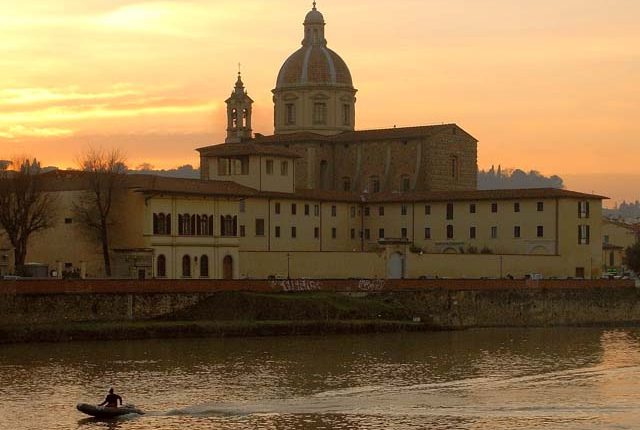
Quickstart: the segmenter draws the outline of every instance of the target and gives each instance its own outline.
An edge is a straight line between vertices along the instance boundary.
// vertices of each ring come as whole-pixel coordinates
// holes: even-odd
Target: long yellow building
[[[324,16],[314,7],[305,18],[303,46],[284,62],[274,88],[274,135],[252,133],[252,101],[240,76],[227,103],[227,138],[225,143],[198,149],[201,161],[201,180],[174,179],[141,175],[128,175],[114,206],[111,248],[116,277],[188,279],[343,278],[482,278],[519,277],[598,278],[602,270],[601,196],[556,189],[477,191],[477,140],[456,124],[356,131],[355,89],[347,64],[326,45]],[[47,174],[47,191],[58,195],[58,224],[32,239],[27,260],[45,264],[54,276],[104,277],[101,248],[74,217],[74,202],[88,189],[84,173],[59,171]],[[0,240],[0,271],[11,271],[10,246]]]

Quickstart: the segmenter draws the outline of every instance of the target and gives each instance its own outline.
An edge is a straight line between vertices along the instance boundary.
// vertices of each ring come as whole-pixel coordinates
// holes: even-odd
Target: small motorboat
[[[105,407],[81,403],[77,405],[77,410],[83,413],[94,417],[103,419],[116,418],[122,416],[134,414],[137,415],[142,415],[145,413],[133,405],[124,405],[120,407]]]

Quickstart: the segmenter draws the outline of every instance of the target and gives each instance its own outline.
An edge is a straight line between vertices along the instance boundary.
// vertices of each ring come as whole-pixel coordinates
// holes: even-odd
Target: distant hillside
[[[167,177],[177,178],[198,179],[200,178],[200,169],[195,168],[191,165],[185,165],[175,168],[176,169],[160,170],[154,169],[153,165],[147,164],[143,164],[132,170],[128,170],[129,173],[133,173],[150,174],[162,176]]]
[[[556,175],[547,177],[536,171],[525,172],[519,169],[507,169],[503,170],[500,165],[496,170],[493,166],[488,171],[482,170],[478,172],[478,189],[507,189],[530,188],[564,188],[564,182],[562,178]]]

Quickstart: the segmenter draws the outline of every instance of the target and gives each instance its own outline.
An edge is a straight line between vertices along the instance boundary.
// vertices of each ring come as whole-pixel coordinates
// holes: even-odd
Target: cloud
[[[8,89],[0,91],[0,137],[11,138],[30,136],[67,136],[73,133],[73,129],[81,127],[83,122],[116,118],[133,118],[145,115],[154,115],[171,114],[179,116],[201,112],[213,112],[221,105],[201,98],[174,96],[173,93],[180,93],[177,89],[157,89],[153,91],[136,88],[128,84],[119,84],[107,88],[102,91],[84,91],[76,87],[62,88],[30,88]],[[55,123],[64,124],[65,127],[51,126]]]
[[[73,135],[73,130],[61,128],[49,128],[29,127],[21,125],[16,125],[4,128],[0,128],[0,138],[9,139],[13,139],[29,137],[65,137]]]

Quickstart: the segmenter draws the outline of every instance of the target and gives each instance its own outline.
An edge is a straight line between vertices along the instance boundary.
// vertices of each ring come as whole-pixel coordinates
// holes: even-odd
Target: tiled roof
[[[537,189],[489,190],[436,192],[406,193],[399,193],[395,192],[387,193],[365,194],[348,192],[334,191],[299,189],[294,193],[257,192],[256,196],[286,199],[365,203],[387,203],[442,202],[498,200],[537,199],[567,198],[578,199],[607,199],[606,197],[552,188]]]
[[[141,174],[129,174],[123,176],[123,186],[127,188],[142,192],[172,194],[195,195],[228,196],[246,197],[255,195],[258,191],[229,181],[221,181],[175,178]],[[90,189],[89,174],[79,171],[59,171],[45,173],[44,189],[51,192],[60,191],[80,191]]]
[[[370,194],[366,201],[375,202],[411,202],[464,201],[495,200],[540,199],[564,198],[581,199],[608,199],[608,197],[554,188],[537,188],[535,189],[511,189],[489,190],[449,191],[425,192],[408,192],[404,193],[396,192],[391,192]]]
[[[413,192],[389,192],[366,194],[339,191],[299,189],[294,193],[260,192],[255,189],[240,185],[234,182],[163,177],[155,175],[131,174],[124,177],[126,187],[142,192],[174,194],[249,197],[277,198],[286,199],[365,203],[399,203],[472,201],[491,200],[548,199],[562,198],[577,199],[609,199],[604,196],[552,188],[525,189]],[[75,171],[57,171],[44,174],[47,179],[45,186],[46,191],[73,191],[87,189],[89,183],[87,173]]]
[[[300,156],[294,152],[277,146],[257,144],[252,142],[250,143],[230,143],[215,145],[197,149],[203,156],[223,157],[242,156],[255,155],[276,156],[290,158],[300,158]]]
[[[248,197],[255,195],[258,192],[254,189],[240,185],[234,182],[226,181],[203,180],[193,179],[172,178],[152,175],[127,175],[127,186],[141,192],[148,193],[179,194],[198,195]]]
[[[447,130],[451,130],[455,129],[472,137],[466,132],[455,124],[444,124],[442,125],[434,125],[410,127],[364,130],[346,132],[330,136],[326,136],[308,132],[265,136],[258,135],[253,141],[258,144],[277,143],[318,142],[327,142],[346,143],[379,140],[421,138],[434,136]]]

